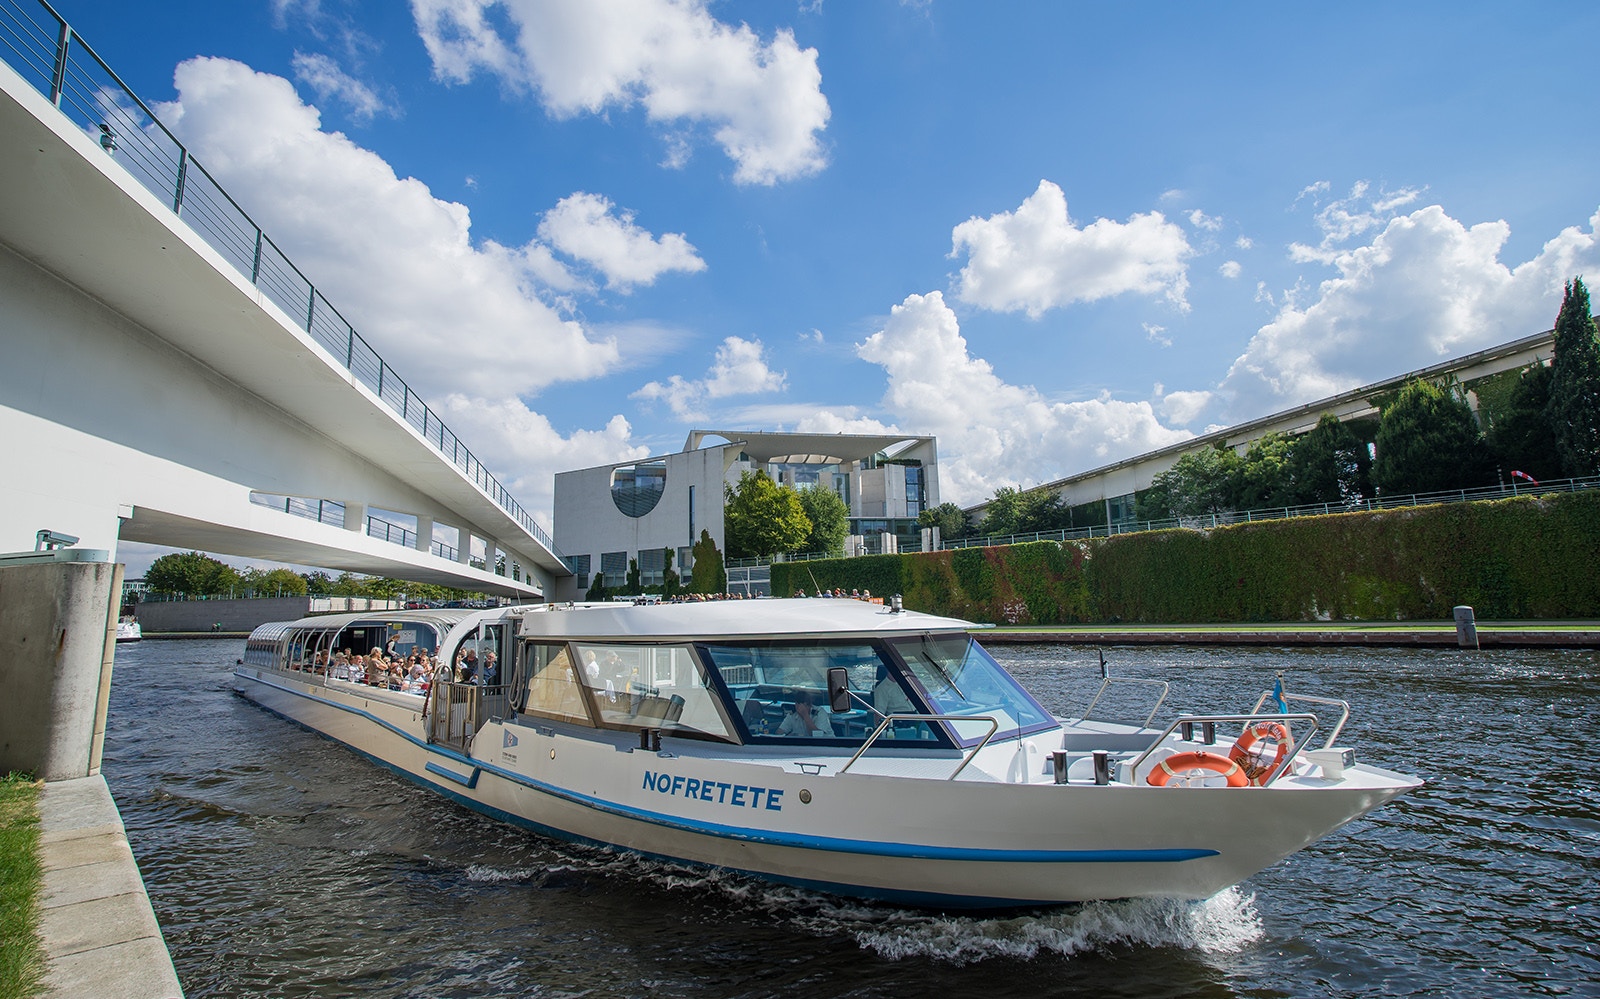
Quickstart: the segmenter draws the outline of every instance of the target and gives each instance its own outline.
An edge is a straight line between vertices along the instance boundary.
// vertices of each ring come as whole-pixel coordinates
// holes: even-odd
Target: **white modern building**
[[[560,473],[555,477],[554,540],[575,575],[580,593],[599,571],[608,589],[625,586],[630,561],[637,558],[643,587],[662,585],[669,549],[673,554],[673,567],[682,575],[691,567],[690,548],[705,530],[725,553],[724,486],[736,484],[743,472],[759,468],[780,484],[801,488],[820,483],[834,490],[850,508],[851,534],[875,540],[890,534],[912,548],[921,546],[917,516],[940,503],[935,438],[926,436],[817,434],[715,430],[692,430],[681,453]]]

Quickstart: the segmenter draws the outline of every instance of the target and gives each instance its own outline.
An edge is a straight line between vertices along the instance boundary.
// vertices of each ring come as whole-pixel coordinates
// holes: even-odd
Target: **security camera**
[[[36,533],[36,551],[43,550],[52,550],[59,547],[69,547],[78,543],[78,537],[51,531],[43,528]]]

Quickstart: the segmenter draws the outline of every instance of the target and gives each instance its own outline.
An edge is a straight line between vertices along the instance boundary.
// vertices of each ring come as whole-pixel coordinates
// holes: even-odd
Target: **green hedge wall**
[[[1600,494],[1574,493],[1482,503],[1455,504],[1234,525],[1207,531],[1171,530],[1080,541],[778,564],[771,567],[774,594],[819,588],[868,589],[880,597],[900,592],[909,608],[985,622],[1025,624],[1085,623],[1109,620],[1157,623],[1258,621],[1443,619],[1456,604],[1470,604],[1481,619],[1600,618]]]

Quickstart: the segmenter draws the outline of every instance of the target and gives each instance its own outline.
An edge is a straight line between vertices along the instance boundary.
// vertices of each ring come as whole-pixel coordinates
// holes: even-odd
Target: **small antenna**
[[[1103,679],[1109,678],[1107,661],[1104,656],[1103,649],[1097,648],[1097,652],[1099,660],[1100,671]]]

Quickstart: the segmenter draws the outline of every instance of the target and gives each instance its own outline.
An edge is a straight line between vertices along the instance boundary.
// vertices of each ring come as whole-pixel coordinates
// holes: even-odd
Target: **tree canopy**
[[[184,553],[173,553],[156,558],[145,574],[145,580],[150,590],[157,592],[203,596],[223,595],[241,590],[241,576],[231,567],[196,550]]]
[[[990,537],[1036,533],[1058,529],[1065,525],[1068,518],[1059,494],[1049,489],[1024,490],[1010,486],[1001,486],[987,505],[984,519],[978,530],[979,534]]]
[[[1295,439],[1290,456],[1291,505],[1305,505],[1319,503],[1346,504],[1361,500],[1371,493],[1370,474],[1371,459],[1363,442],[1349,426],[1332,413],[1323,413],[1314,429]]]
[[[811,531],[800,551],[820,553],[842,554],[845,540],[849,532],[849,507],[836,492],[820,483],[798,490],[798,496],[803,510],[811,524]]]
[[[1492,480],[1482,434],[1467,402],[1457,392],[1418,378],[1407,382],[1383,410],[1375,441],[1377,453],[1373,469],[1374,484],[1385,494],[1421,493],[1482,485]]]
[[[1486,443],[1502,474],[1508,477],[1515,470],[1539,480],[1559,478],[1562,473],[1562,463],[1550,422],[1549,404],[1552,369],[1541,363],[1535,363],[1518,372],[1502,405],[1490,414],[1492,421],[1486,431]],[[1484,412],[1483,397],[1480,393],[1480,415]]]
[[[938,527],[942,539],[947,540],[966,537],[973,532],[969,517],[961,507],[951,502],[945,502],[934,508],[925,510],[918,516],[918,525],[923,528]]]
[[[800,550],[812,533],[812,525],[795,490],[777,485],[761,469],[742,472],[737,489],[725,486],[724,524],[729,558],[760,558]]]
[[[1600,474],[1600,343],[1591,313],[1587,289],[1580,277],[1568,283],[1554,330],[1554,353],[1549,388],[1548,417],[1563,472],[1574,477]]]

